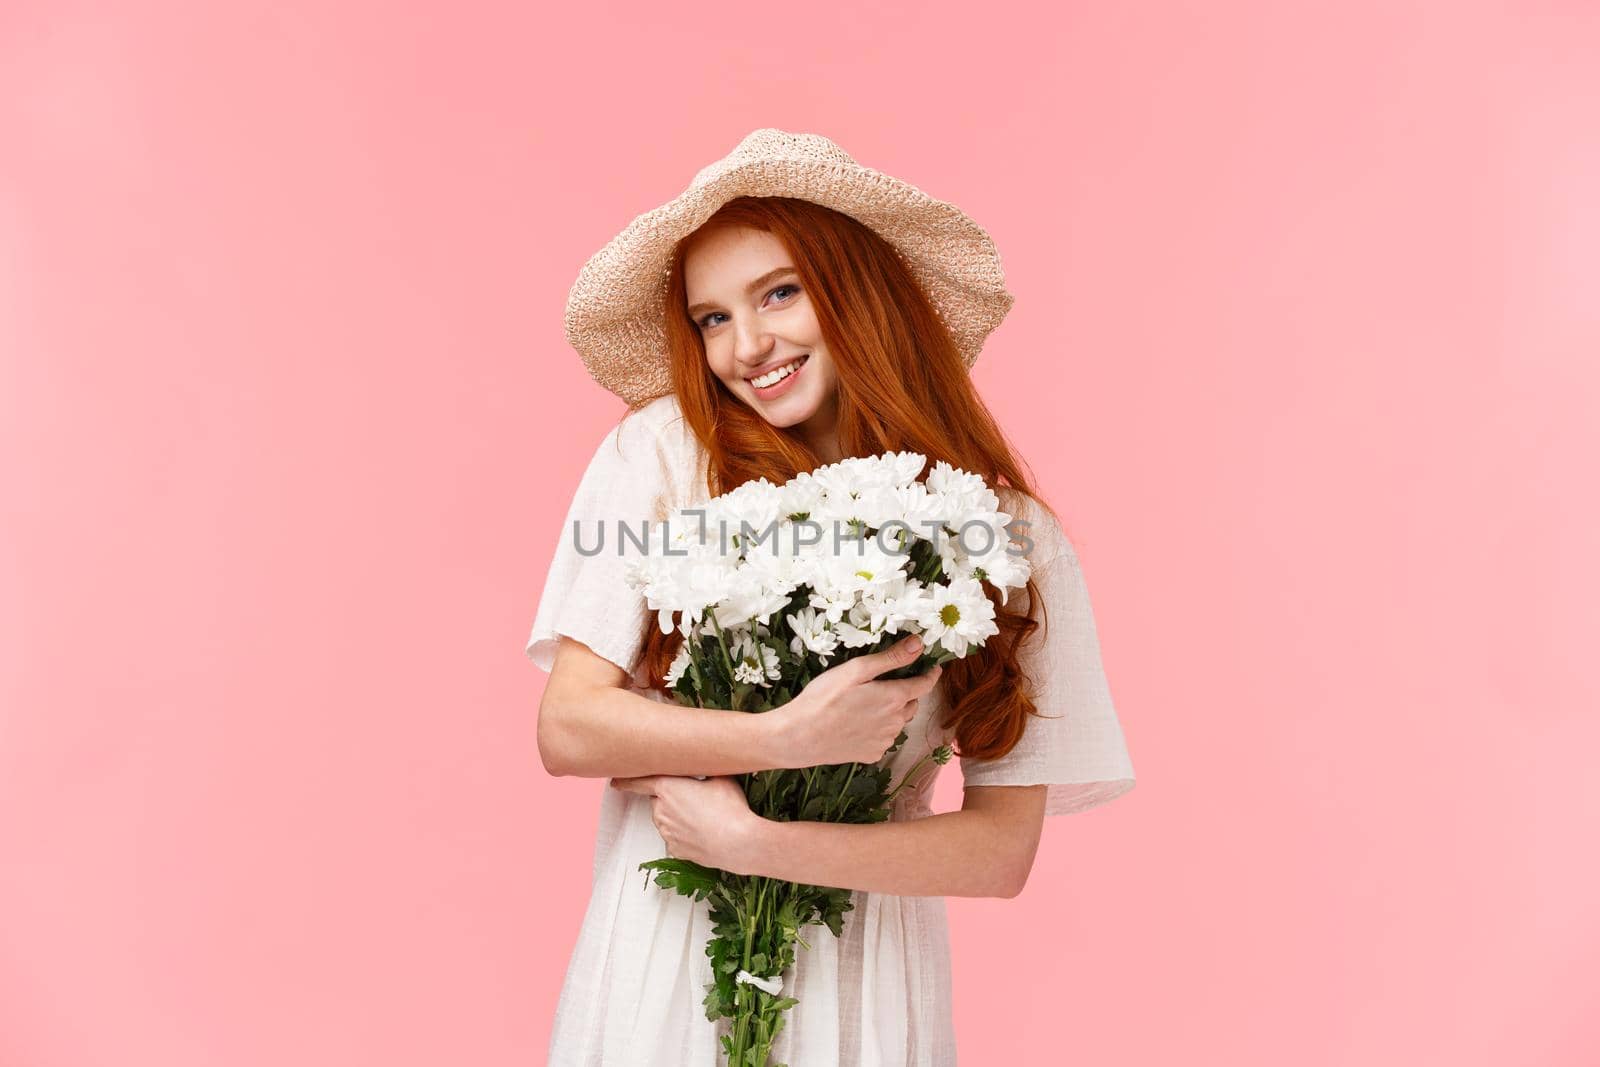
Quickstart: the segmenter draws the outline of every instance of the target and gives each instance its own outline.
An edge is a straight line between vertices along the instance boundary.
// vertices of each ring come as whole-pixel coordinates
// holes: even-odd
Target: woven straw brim
[[[787,159],[762,159],[740,164],[634,220],[584,265],[569,293],[564,319],[567,340],[579,353],[594,380],[635,407],[672,391],[664,325],[666,287],[673,248],[726,202],[740,196],[782,196],[811,201],[852,216],[884,237],[899,252],[951,334],[969,368],[976,360],[986,337],[1003,319],[1015,300],[1005,287],[999,254],[990,235],[959,209],[889,175],[859,165]]]

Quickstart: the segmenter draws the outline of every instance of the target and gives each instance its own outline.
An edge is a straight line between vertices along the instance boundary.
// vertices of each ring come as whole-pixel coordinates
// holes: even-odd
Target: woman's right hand
[[[914,634],[884,650],[842,662],[818,675],[790,702],[764,714],[773,720],[777,766],[786,769],[855,762],[872,764],[882,758],[906,724],[916,715],[919,701],[931,691],[943,671],[939,665],[921,675],[904,679],[876,680],[879,674],[914,663],[923,650],[921,639]]]

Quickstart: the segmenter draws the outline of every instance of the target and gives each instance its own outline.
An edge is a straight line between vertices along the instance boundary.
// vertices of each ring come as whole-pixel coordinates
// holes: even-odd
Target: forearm
[[[594,691],[559,698],[540,707],[537,742],[549,773],[585,777],[628,777],[655,774],[686,775],[732,775],[775,767],[776,724],[766,715],[662,703],[620,688],[602,687]]]
[[[761,819],[754,830],[746,873],[795,882],[906,896],[1015,897],[1026,877],[1018,850],[987,813],[963,809],[901,822],[842,824],[807,821],[781,822]]]

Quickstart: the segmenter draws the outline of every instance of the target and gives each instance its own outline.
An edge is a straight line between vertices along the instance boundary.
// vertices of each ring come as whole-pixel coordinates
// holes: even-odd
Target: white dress
[[[602,793],[591,896],[561,990],[547,1058],[553,1067],[716,1067],[726,1060],[719,1041],[729,1021],[707,1021],[701,1000],[710,981],[708,904],[656,886],[638,864],[668,854],[652,820],[649,797],[607,788]],[[946,911],[943,897],[907,897],[857,891],[839,939],[822,926],[809,927],[783,992],[799,998],[774,1044],[771,1062],[799,1067],[943,1067],[956,1063]],[[668,395],[628,415],[606,435],[587,468],[561,531],[526,650],[537,666],[549,671],[562,633],[630,672],[630,686],[652,701],[662,696],[639,686],[643,627],[656,617],[622,578],[627,558],[617,552],[616,522],[661,521],[673,508],[705,501],[705,454],[683,420],[675,398]],[[966,785],[1047,785],[1047,816],[1081,811],[1117,797],[1134,786],[1134,774],[1102,668],[1094,620],[1075,554],[1048,513],[1028,511],[1033,576],[1046,600],[1049,630],[1030,639],[1035,652],[1022,664],[1034,680],[1036,709],[1050,718],[1030,718],[1017,748],[996,761],[958,760]],[[952,735],[936,729],[944,698],[936,689],[907,726],[908,740],[897,753],[892,780]],[[897,798],[894,821],[925,817],[939,765],[929,761]],[[605,526],[604,551],[584,556],[574,546],[574,521],[588,552]]]

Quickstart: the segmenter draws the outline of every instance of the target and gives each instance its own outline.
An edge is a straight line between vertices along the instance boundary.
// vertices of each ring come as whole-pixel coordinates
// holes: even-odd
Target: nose
[[[763,327],[759,318],[753,316],[746,318],[736,318],[733,324],[734,334],[734,357],[743,372],[753,371],[769,358],[773,347],[773,338]]]

